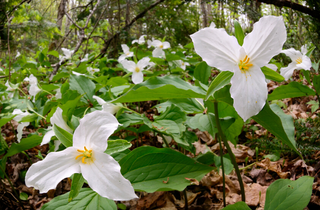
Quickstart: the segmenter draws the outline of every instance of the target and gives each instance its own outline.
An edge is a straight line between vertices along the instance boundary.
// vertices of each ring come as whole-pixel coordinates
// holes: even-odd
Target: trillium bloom
[[[35,97],[37,94],[37,93],[41,91],[41,89],[39,89],[38,84],[37,78],[32,74],[29,77],[29,82],[30,86],[29,90],[29,94]]]
[[[132,51],[131,53],[129,48],[126,44],[122,44],[121,46],[124,53],[125,54],[123,54],[118,58],[118,62],[120,62],[124,60],[124,59],[128,57],[132,57],[134,55]]]
[[[280,74],[287,80],[292,76],[293,72],[295,69],[299,70],[303,69],[306,70],[310,70],[312,66],[312,64],[310,58],[306,55],[307,51],[306,45],[301,47],[301,52],[292,48],[286,50],[282,50],[281,53],[283,53],[290,57],[292,61],[288,66],[280,69]]]
[[[136,63],[132,61],[124,60],[121,62],[120,62],[123,66],[126,69],[131,72],[132,72],[132,80],[134,84],[138,84],[142,82],[143,82],[143,75],[142,70],[143,72],[144,68],[154,64],[151,62],[150,61],[149,63],[150,59],[149,57],[143,57],[136,65]]]
[[[137,40],[133,40],[132,43],[132,44],[137,43],[140,45],[145,43],[145,36],[147,35],[144,35],[140,36],[141,37]]]
[[[115,105],[111,103],[109,103],[105,101],[101,98],[97,96],[94,95],[93,97],[99,104],[100,105],[102,106],[103,110],[103,111],[107,112],[111,114],[113,114],[117,113],[122,106],[120,105]]]
[[[13,118],[13,120],[14,120],[18,122],[24,117],[30,114],[30,113],[26,112],[28,111],[23,112],[19,109],[14,109],[13,113],[11,114],[16,115],[18,115]],[[23,122],[19,123],[19,124],[17,128],[17,140],[19,143],[22,137],[23,132],[23,128],[29,125],[31,123],[27,122]]]
[[[65,48],[61,48],[62,52],[63,50],[64,56],[59,55],[60,63],[59,61],[60,66],[62,62],[66,59],[71,59],[72,56],[74,52],[74,50],[70,50]]]
[[[60,88],[56,90],[56,94],[55,95],[56,99],[61,99],[62,98],[61,89]]]
[[[79,61],[82,62],[88,61],[89,57],[88,59],[89,54],[85,54],[84,58]]]
[[[254,26],[253,31],[246,36],[242,46],[239,45],[236,38],[227,34],[225,30],[212,27],[205,28],[197,32],[191,36],[194,44],[195,50],[209,66],[215,67],[223,71],[230,71],[234,73],[231,79],[231,87],[230,92],[234,102],[234,108],[243,119],[244,121],[253,116],[259,113],[264,106],[268,93],[265,77],[260,68],[268,64],[271,58],[281,52],[283,44],[286,40],[286,31],[282,17],[266,16],[260,19]]]
[[[76,75],[77,76],[87,76],[84,74],[80,73],[73,71],[72,70],[72,74]]]
[[[155,47],[155,48],[152,53],[152,56],[155,57],[165,57],[165,53],[164,53],[163,49],[167,49],[170,48],[170,43],[166,41],[164,42],[162,42],[158,40],[155,40],[150,43],[151,45],[151,46]]]
[[[44,193],[51,189],[54,189],[61,180],[70,176],[75,173],[82,173],[83,176],[87,181],[90,187],[100,195],[109,199],[116,200],[130,200],[137,197],[131,184],[128,180],[124,178],[120,172],[120,165],[109,155],[103,152],[107,149],[107,138],[117,129],[119,124],[116,118],[109,113],[102,111],[96,111],[86,115],[80,120],[80,124],[75,131],[73,137],[73,146],[59,152],[52,152],[47,155],[45,159],[31,165],[26,175],[26,186],[35,188],[40,190],[40,193]]]
[[[67,124],[63,119],[62,114],[63,110],[59,107],[58,107],[53,115],[50,119],[50,121],[52,126],[49,126],[48,129],[52,129],[48,131],[43,138],[41,145],[43,145],[49,143],[53,135],[54,137],[55,135],[55,134],[52,127],[56,125],[70,133],[73,133],[73,131]]]
[[[181,60],[177,60],[173,62],[177,63],[175,64],[178,65],[181,69],[186,70],[186,66],[189,66],[190,64]]]
[[[100,70],[96,68],[88,67],[87,66],[87,70],[92,76],[95,72],[99,72]]]
[[[11,87],[11,84],[10,86],[8,79],[5,84],[6,88],[7,87],[6,91],[8,91],[8,98],[12,98],[14,94],[15,88]]]
[[[20,52],[18,51],[17,50],[17,54],[15,58],[19,58],[17,57],[21,56]]]

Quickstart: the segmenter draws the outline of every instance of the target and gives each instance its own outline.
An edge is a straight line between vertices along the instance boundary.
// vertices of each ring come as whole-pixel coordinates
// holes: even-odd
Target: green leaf
[[[105,152],[107,154],[111,155],[115,153],[121,152],[131,147],[132,146],[131,143],[126,140],[119,139],[117,140],[108,140],[108,146]]]
[[[15,117],[15,115],[11,115],[9,116],[1,117],[0,122],[0,127],[1,127],[10,121]]]
[[[208,100],[209,97],[213,95],[216,91],[222,88],[226,85],[230,83],[230,80],[233,75],[233,73],[228,71],[222,71],[211,83],[207,92],[206,97],[205,95],[205,100]]]
[[[317,93],[318,94],[320,94],[320,75],[315,75],[313,78],[313,86]]]
[[[8,157],[12,156],[16,154],[29,149],[37,146],[41,143],[42,139],[42,137],[37,135],[32,135],[32,136],[25,138],[21,139],[20,143],[13,143],[10,147],[8,151],[5,156]]]
[[[6,142],[1,133],[0,131],[0,155],[2,155],[8,150],[8,146]]]
[[[288,179],[281,179],[277,180],[270,185],[267,190],[266,195],[265,207],[264,210],[283,210],[281,209],[290,210],[303,210],[308,204],[311,198],[312,188],[314,177],[304,176],[297,179],[299,180],[292,181]]]
[[[39,116],[34,113],[33,113],[31,114],[30,114],[24,117],[19,121],[22,122],[32,122],[36,120],[37,120],[38,117]]]
[[[56,197],[49,202],[44,205],[41,209],[42,210],[72,210],[70,209],[85,210],[91,209],[98,210],[117,210],[117,207],[114,201],[106,198],[102,197],[91,189],[89,188],[82,188],[80,191],[79,195],[70,202],[68,202],[69,193],[64,194]]]
[[[54,132],[56,136],[61,142],[65,147],[69,147],[72,146],[73,142],[73,135],[61,128],[55,124],[53,127]]]
[[[157,100],[184,98],[203,98],[205,94],[204,90],[198,87],[192,85],[188,83],[177,77],[171,76],[166,76],[162,77],[153,77],[149,79],[142,83],[136,85],[132,88],[126,93],[118,98],[112,101],[112,103],[136,102],[140,101]]]
[[[234,21],[235,34],[235,38],[236,37],[239,44],[241,46],[243,45],[243,41],[245,36],[244,35],[241,25],[236,21]]]
[[[76,107],[79,103],[79,101],[82,97],[81,95],[75,98],[76,99],[71,99],[67,101],[67,102],[62,105],[61,104],[61,108],[63,111],[62,116],[63,114],[63,118],[66,122],[67,121],[72,117],[72,113],[73,114]]]
[[[251,208],[249,208],[249,207],[245,202],[241,201],[234,204],[230,205],[229,205],[226,207],[221,210],[251,210]]]
[[[68,202],[72,201],[75,197],[79,195],[80,191],[81,190],[83,185],[85,181],[85,180],[82,175],[83,174],[75,173],[73,176],[72,180],[71,187],[68,199]]]
[[[264,74],[266,78],[267,79],[279,82],[284,81],[284,77],[280,75],[280,74],[273,70],[269,68],[264,66],[264,67],[261,68],[261,69]]]
[[[132,184],[135,190],[151,193],[157,191],[168,191],[175,190],[182,191],[187,186],[191,184],[186,178],[193,178],[199,180],[206,174],[212,170],[213,168],[199,163],[179,152],[168,148],[159,148],[144,146],[136,149],[120,160],[121,172],[125,178],[127,178]]]
[[[131,125],[146,124],[150,127],[152,127],[151,124],[150,120],[146,117],[144,115],[140,115],[136,113],[130,113],[132,114],[126,113],[122,113],[118,118],[119,123],[122,124],[122,127],[127,127]]]
[[[59,58],[59,53],[57,51],[53,50],[54,51],[50,51],[46,54],[48,55],[52,55],[56,57],[57,58]]]
[[[225,173],[226,175],[227,173],[227,175],[231,173],[233,169],[234,168],[230,158],[229,154],[225,154],[224,156],[223,154],[223,162]],[[214,156],[214,162],[216,167],[219,168],[221,167],[221,157],[219,156]]]
[[[19,196],[20,199],[25,201],[28,200],[28,194],[24,192],[21,192]]]
[[[94,95],[95,91],[95,85],[89,78],[82,76],[71,75],[70,78],[70,89],[75,90],[80,94],[83,95],[85,100],[82,100],[86,103],[88,103],[88,100],[92,102],[94,101],[92,97]]]
[[[252,117],[255,121],[261,125],[274,135],[284,143],[286,144],[298,154],[301,155],[297,150],[294,137],[294,129],[293,120],[291,116],[284,113],[283,112],[279,106],[275,104],[269,105],[267,102],[266,104],[259,114],[253,117]]]
[[[194,77],[204,84],[208,84],[208,80],[211,74],[211,67],[209,67],[205,61],[203,61],[199,63],[196,67],[194,71]]]
[[[269,101],[273,100],[277,100],[287,98],[291,98],[305,96],[314,96],[315,94],[314,90],[313,90],[306,86],[300,83],[296,82],[290,82],[290,83],[286,85],[282,85],[277,88],[270,94],[269,93],[268,99]]]
[[[173,104],[180,108],[180,109],[186,113],[191,114],[202,113],[204,110],[203,106],[197,100],[193,98],[187,98],[183,99],[171,99],[163,103],[159,104],[158,104],[155,106],[158,110],[159,113],[163,112],[169,107]]]

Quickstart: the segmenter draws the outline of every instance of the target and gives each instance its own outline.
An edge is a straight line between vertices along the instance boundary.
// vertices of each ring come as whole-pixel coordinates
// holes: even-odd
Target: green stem
[[[218,132],[220,136],[220,137],[223,141],[225,146],[226,147],[232,163],[235,169],[235,171],[237,175],[241,191],[242,201],[245,202],[245,194],[244,187],[242,179],[239,168],[234,155],[223,132],[221,128],[218,112],[218,103],[215,99],[214,104],[214,109],[217,126]]]
[[[158,133],[160,134],[162,138],[164,143],[165,143],[167,148],[170,148],[168,143],[163,134],[162,133]]]
[[[226,198],[225,183],[225,172],[224,168],[223,155],[223,150],[221,142],[221,138],[218,137],[217,140],[218,138],[220,150],[221,166],[222,170],[223,186],[223,202],[225,208],[226,206]],[[219,169],[218,170],[219,172]]]

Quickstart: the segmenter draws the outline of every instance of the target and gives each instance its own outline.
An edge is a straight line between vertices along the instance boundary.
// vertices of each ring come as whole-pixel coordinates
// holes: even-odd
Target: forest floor
[[[253,209],[262,210],[264,206],[266,191],[269,185],[277,179],[286,179],[295,180],[306,175],[314,177],[313,191],[311,199],[306,209],[312,210],[320,209],[320,123],[318,111],[312,112],[311,107],[307,102],[316,99],[313,97],[303,97],[284,100],[280,102],[285,112],[294,118],[297,146],[305,160],[303,160],[253,120],[244,127],[243,131],[239,137],[239,141],[236,147],[231,145],[241,172],[244,183],[246,196],[246,203]],[[164,210],[174,210],[187,209],[191,210],[214,209],[223,209],[222,177],[221,173],[213,170],[200,181],[189,180],[194,184],[186,188],[185,192],[174,191],[149,193],[137,192],[139,199],[123,202],[127,210],[147,210],[151,209]],[[0,210],[11,209],[38,209],[55,197],[69,191],[71,183],[69,178],[65,179],[59,183],[56,189],[40,195],[38,190],[26,187],[23,178],[31,163],[39,161],[39,151],[44,158],[49,150],[49,145],[43,145],[28,150],[23,153],[16,154],[9,159],[6,165],[6,172],[17,193],[23,193],[18,200],[6,177],[1,179],[0,192]],[[211,149],[213,153],[219,154],[219,145],[216,139],[212,138],[208,133],[197,130],[192,130],[199,136],[199,141],[195,143],[196,154],[205,153],[207,146]],[[226,176],[226,204],[232,204],[241,200],[240,188],[237,177],[233,172]],[[158,147],[162,145],[158,138],[149,133],[136,140],[132,141],[132,150],[137,145],[150,145]],[[13,121],[2,127],[1,132],[9,146],[14,142],[15,136],[12,126],[16,129],[17,123]],[[36,131],[30,126],[24,129],[24,137]],[[268,84],[269,93],[281,84],[272,82]],[[146,109],[141,111],[146,113],[150,116],[150,106],[146,103]],[[300,78],[296,75],[296,81]],[[194,154],[188,154],[191,158]]]

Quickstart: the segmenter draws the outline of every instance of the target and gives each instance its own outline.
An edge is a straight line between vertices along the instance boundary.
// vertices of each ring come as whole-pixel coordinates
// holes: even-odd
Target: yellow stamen
[[[162,49],[163,47],[163,45],[161,45],[158,47]]]
[[[239,65],[238,63],[239,69],[240,69],[242,73],[244,73],[248,70],[249,70],[250,67],[254,65],[248,62],[250,62],[250,58],[248,58],[247,54],[243,60],[240,60]]]
[[[302,59],[300,58],[299,58],[295,60],[297,63],[297,64],[301,64],[302,63]]]
[[[140,68],[138,67],[136,67],[135,70],[135,72],[139,73],[140,72]]]
[[[77,149],[78,152],[83,153],[77,156],[76,157],[75,159],[78,159],[80,157],[82,157],[82,163],[86,164],[86,159],[89,159],[90,161],[94,161],[90,158],[92,158],[92,150],[88,150],[85,146],[84,149],[85,150],[81,150]]]

